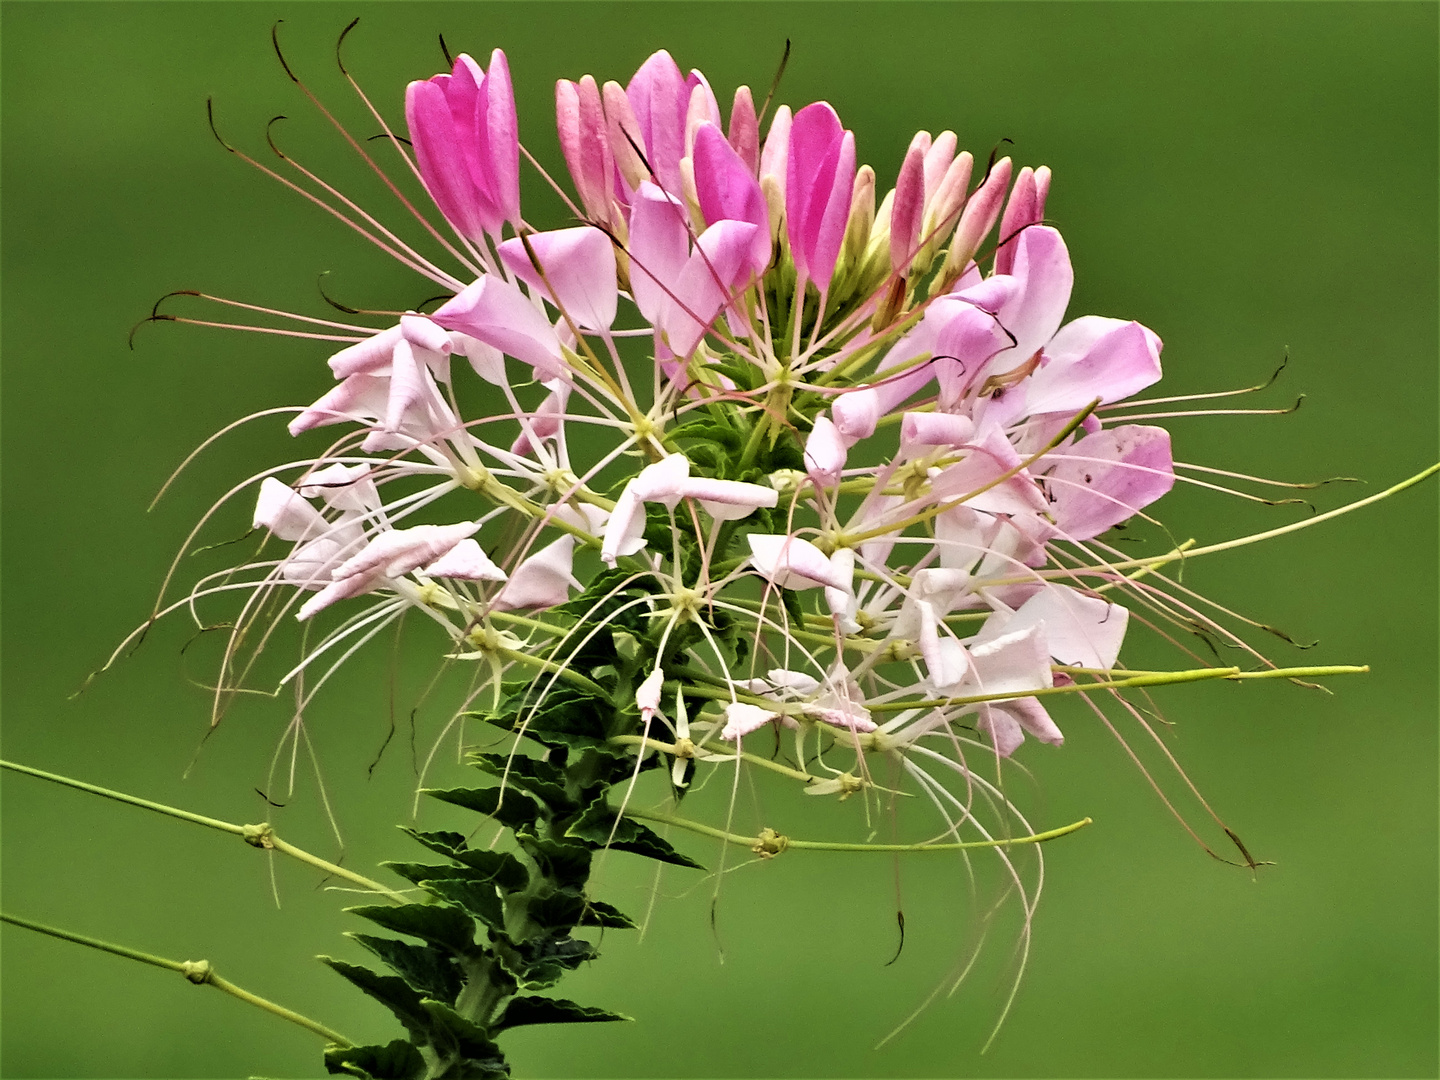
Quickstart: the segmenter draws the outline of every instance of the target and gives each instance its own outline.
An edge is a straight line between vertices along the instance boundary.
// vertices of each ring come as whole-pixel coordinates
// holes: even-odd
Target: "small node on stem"
[[[789,845],[789,838],[766,826],[761,831],[752,850],[763,859],[769,859],[785,851]]]
[[[260,849],[272,849],[274,845],[274,836],[272,827],[267,823],[247,824],[242,827],[242,838],[247,844]]]
[[[181,971],[187,980],[197,985],[203,985],[211,981],[213,974],[213,969],[208,960],[186,961],[181,964]]]

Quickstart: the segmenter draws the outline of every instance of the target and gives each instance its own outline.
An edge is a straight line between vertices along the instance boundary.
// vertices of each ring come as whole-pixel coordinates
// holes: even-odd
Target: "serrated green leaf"
[[[521,861],[506,852],[477,850],[460,852],[452,857],[461,865],[438,865],[391,861],[380,864],[415,884],[438,878],[461,878],[479,883],[493,885],[510,892],[523,890],[529,883],[529,872]]]
[[[469,761],[482,771],[501,779],[505,785],[516,785],[537,796],[539,800],[552,808],[569,808],[575,805],[573,800],[566,792],[564,772],[549,762],[520,754],[509,755],[481,753],[468,754]]]
[[[461,955],[467,955],[475,950],[473,922],[464,912],[456,908],[443,905],[417,903],[391,906],[383,905],[353,907],[345,909],[350,913],[374,922],[388,930],[409,935],[447,948]]]
[[[703,870],[703,866],[674,849],[668,842],[647,827],[629,818],[619,817],[602,796],[590,805],[582,816],[568,827],[566,834],[598,847],[608,847],[637,854],[660,861]]]
[[[503,790],[495,787],[488,788],[422,789],[423,793],[439,800],[454,804],[487,816],[510,828],[530,824],[542,816],[544,809],[533,797],[514,789]]]
[[[447,952],[394,939],[351,932],[347,934],[382,960],[419,993],[453,1004],[463,984],[464,978],[458,966]]]
[[[504,1077],[509,1075],[509,1067],[500,1049],[490,1038],[486,1030],[461,1016],[445,1003],[427,999],[423,1004],[430,1020],[431,1043],[443,1054],[456,1053],[460,1059],[448,1070],[440,1075],[446,1079]]]
[[[583,749],[592,748],[619,756],[607,743],[607,722],[612,706],[605,700],[567,686],[551,689],[533,710],[527,707],[516,714],[515,730],[544,745]],[[583,666],[586,658],[577,656],[573,661]]]
[[[370,996],[389,1008],[416,1042],[426,1041],[431,1025],[430,1015],[423,1003],[424,999],[402,979],[396,976],[382,975],[369,969],[322,955],[317,958]]]
[[[620,910],[609,904],[598,900],[588,900],[586,904],[584,914],[577,925],[588,927],[599,927],[619,929],[637,929],[637,924]]]
[[[375,1080],[419,1080],[425,1073],[425,1062],[417,1047],[404,1040],[395,1040],[385,1046],[373,1045],[343,1048],[331,1045],[325,1052],[324,1059],[327,1070],[330,1074],[355,1076]]]
[[[598,955],[596,948],[588,942],[571,937],[553,937],[548,935],[521,943],[512,943],[523,962],[523,974],[518,978],[522,987],[531,990],[545,989],[555,984],[564,974]]]
[[[534,1024],[608,1022],[617,1021],[632,1021],[631,1017],[599,1008],[580,1005],[570,1000],[527,995],[513,998],[492,1025],[492,1030],[497,1032],[509,1028]]]
[[[606,599],[615,590],[624,586],[628,589],[627,580],[636,576],[634,572],[623,567],[614,567],[603,570],[592,578],[590,582],[582,592],[563,604],[547,609],[547,613],[559,613],[584,618],[591,617],[591,613],[596,604]],[[640,583],[636,581],[635,586],[643,588]]]
[[[468,845],[465,836],[461,833],[449,831],[439,831],[427,832],[400,825],[401,830],[432,851],[453,858],[458,858],[458,853],[467,850]]]
[[[536,863],[541,873],[558,887],[581,886],[588,880],[592,859],[591,850],[580,843],[541,838],[528,831],[517,834],[517,840],[522,848]]]
[[[571,890],[551,890],[545,894],[531,899],[527,905],[527,911],[533,921],[540,926],[551,931],[568,931],[579,924],[585,912],[585,902],[582,896]]]
[[[438,878],[425,881],[424,887],[436,895],[460,907],[465,912],[493,930],[503,930],[505,925],[504,903],[493,884],[481,883],[462,878]]]

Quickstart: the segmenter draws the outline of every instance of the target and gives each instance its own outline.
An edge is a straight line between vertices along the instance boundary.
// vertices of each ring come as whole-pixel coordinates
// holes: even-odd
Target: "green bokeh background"
[[[311,401],[329,384],[324,345],[175,326],[144,327],[128,352],[124,335],[165,290],[187,287],[323,315],[314,279],[362,306],[416,303],[425,289],[335,222],[221,152],[204,126],[207,94],[228,137],[260,154],[269,117],[291,114],[279,137],[306,163],[400,219],[275,64],[267,35],[280,16],[291,60],[363,135],[374,131],[336,77],[331,44],[353,15],[349,65],[387,114],[398,118],[404,82],[438,70],[437,31],[458,51],[508,50],[525,138],[546,167],[558,167],[550,102],[553,79],[588,72],[622,81],[656,47],[704,69],[724,101],[739,81],[764,90],[786,36],[795,43],[782,101],[831,100],[887,184],[914,129],[954,128],[979,158],[1007,137],[1018,160],[1055,169],[1049,214],[1065,232],[1078,275],[1071,311],[1139,318],[1166,339],[1164,392],[1189,393],[1254,384],[1291,353],[1281,385],[1228,406],[1279,406],[1309,395],[1295,415],[1172,420],[1177,458],[1287,479],[1358,475],[1368,484],[1316,493],[1323,508],[1387,486],[1437,457],[1437,7],[1429,4],[482,5],[6,3],[3,8],[4,756],[236,821],[265,816],[255,792],[288,711],[265,700],[237,708],[182,777],[207,728],[206,655],[177,619],[76,701],[66,697],[147,612],[171,556],[209,502],[252,471],[294,454],[279,420],[262,421],[210,451],[151,515],[143,509],[171,468],[206,435],[247,411]],[[1082,708],[1058,709],[1067,745],[1019,751],[1042,785],[1041,828],[1092,815],[1094,826],[1051,847],[1030,965],[1010,1020],[988,1056],[977,1055],[1012,975],[1013,925],[1002,923],[973,979],[878,1052],[872,1046],[952,971],[976,923],[956,865],[916,858],[899,865],[910,940],[894,965],[895,863],[877,858],[790,855],[725,878],[716,939],[709,926],[710,885],[669,874],[644,942],[618,932],[561,993],[637,1016],[635,1024],[519,1031],[507,1040],[519,1076],[1435,1076],[1437,1068],[1436,486],[1432,483],[1357,516],[1189,567],[1186,583],[1317,646],[1306,653],[1264,637],[1277,662],[1372,664],[1325,696],[1283,684],[1159,690],[1172,746],[1209,800],[1270,867],[1252,876],[1210,860],[1175,824],[1111,736]],[[319,951],[353,957],[345,902],[296,865],[276,865],[277,909],[263,857],[223,836],[8,774],[3,778],[5,909],[178,958],[208,957],[229,978],[360,1038],[392,1038],[391,1019],[310,958]],[[170,975],[5,927],[0,1068],[7,1077],[317,1075],[320,1046],[305,1032]],[[353,867],[412,855],[392,826],[408,812],[409,752],[391,753],[366,777],[388,723],[389,658],[379,647],[308,718]],[[1182,490],[1161,505],[1174,534],[1209,542],[1291,521],[1304,512]],[[744,813],[796,834],[863,829],[858,803],[816,805],[761,786]],[[311,781],[277,820],[294,841],[334,854]],[[606,867],[603,896],[635,910],[647,904],[649,869],[619,855]],[[394,679],[402,714],[418,698],[433,662],[416,649]],[[539,226],[562,223],[557,200],[530,185],[526,215]],[[421,708],[422,743],[444,718]],[[1135,634],[1137,664],[1162,657]]]

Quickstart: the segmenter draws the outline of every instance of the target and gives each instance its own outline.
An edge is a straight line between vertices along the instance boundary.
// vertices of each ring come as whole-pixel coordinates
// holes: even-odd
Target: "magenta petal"
[[[595,331],[608,329],[614,321],[617,307],[616,262],[612,242],[602,230],[588,225],[510,239],[499,245],[500,256],[509,270],[563,310],[580,328]],[[527,239],[539,265],[539,270],[524,247]]]
[[[1106,404],[1122,400],[1161,379],[1160,353],[1162,345],[1158,336],[1138,323],[1089,315],[1071,322],[1058,331],[1044,350],[1045,362],[1030,378],[1027,388],[1027,409],[1031,414],[1076,411],[1097,398]]]
[[[611,189],[614,167],[608,128],[599,89],[591,76],[585,75],[578,84],[559,79],[556,86],[557,127],[563,153],[584,209],[595,220],[611,224]]]
[[[462,235],[477,242],[484,236],[486,219],[480,206],[471,170],[465,159],[464,144],[472,141],[457,129],[449,103],[441,86],[433,80],[410,82],[406,94],[406,118],[418,167],[427,190],[445,218]]]
[[[493,275],[485,275],[436,310],[433,319],[445,328],[463,332],[535,368],[540,379],[546,380],[569,377],[563,362],[559,341],[552,326],[518,287]]]
[[[1058,462],[1049,474],[1049,487],[1055,523],[1068,540],[1087,540],[1122,522],[1169,491],[1175,481],[1169,433],[1163,428],[1135,425],[1127,425],[1086,436],[1062,453],[1053,453],[1044,460]]]
[[[760,149],[758,120],[751,92],[748,86],[739,86],[735,92],[727,130],[727,140],[752,176],[758,176],[759,154]]]
[[[816,102],[795,113],[790,130],[785,197],[788,237],[799,274],[826,290],[832,276],[846,227],[854,179],[855,159],[853,135],[842,128],[838,116],[828,103]]]
[[[1037,196],[1035,174],[1029,167],[1023,167],[1016,178],[1002,217],[999,236],[1001,242],[995,257],[994,274],[1009,274],[1012,270],[1019,231],[1025,227],[1040,221],[1041,212],[1037,212]]]
[[[696,191],[703,217],[708,224],[729,220],[748,222],[757,226],[750,258],[751,270],[756,275],[763,273],[771,258],[770,228],[767,205],[758,182],[739,155],[724,138],[717,127],[703,122],[696,130],[693,160]]]
[[[626,95],[632,107],[649,164],[662,188],[669,194],[679,196],[682,190],[679,163],[684,154],[684,123],[690,92],[678,67],[667,51],[660,50],[650,56],[636,73],[626,88]]]
[[[902,275],[908,274],[911,260],[920,245],[920,233],[925,203],[925,150],[913,142],[901,167],[896,183],[891,210],[890,261],[892,270]]]
[[[492,52],[490,67],[483,88],[486,100],[487,161],[492,197],[500,214],[516,228],[521,225],[519,183],[519,149],[517,117],[508,63],[503,50],[497,49]],[[490,231],[498,238],[498,227]]]

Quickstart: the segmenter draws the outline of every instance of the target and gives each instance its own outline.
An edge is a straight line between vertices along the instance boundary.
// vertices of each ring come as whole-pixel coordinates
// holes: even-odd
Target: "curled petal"
[[[446,577],[467,580],[503,582],[508,576],[484,552],[475,540],[466,538],[456,544],[436,561],[424,567],[424,573],[434,577]]]
[[[733,741],[760,728],[765,724],[779,718],[780,714],[749,703],[741,702],[732,702],[725,707],[726,722],[721,734],[722,739]]]
[[[648,721],[659,708],[664,676],[663,670],[658,664],[636,690],[636,704],[641,714],[643,720]]]
[[[1003,625],[1004,632],[1011,633],[1037,626],[1042,628],[1051,656],[1060,663],[1102,670],[1113,668],[1125,636],[1129,613],[1124,607],[1061,585],[1047,585],[1024,603]],[[984,630],[976,639],[984,636]]]
[[[1064,742],[1063,735],[1036,697],[1026,697],[1001,702],[983,703],[979,706],[975,728],[990,736],[998,754],[1007,758],[1022,742],[1026,731],[1040,741],[1059,746]]]
[[[1045,360],[1029,379],[1026,392],[1026,408],[1030,414],[1077,411],[1097,399],[1106,404],[1123,400],[1161,379],[1160,355],[1162,344],[1159,337],[1140,323],[1089,315],[1068,323],[1057,332],[1044,349]]]
[[[484,275],[439,308],[432,318],[447,329],[463,332],[533,367],[541,380],[568,378],[559,340],[552,325],[518,287],[493,275]]]
[[[761,575],[777,587],[789,589],[804,589],[826,586],[841,590],[849,590],[852,584],[814,544],[802,538],[787,535],[765,534],[750,534],[746,537],[752,553],[752,562]]]
[[[709,331],[716,317],[754,274],[751,256],[759,227],[750,223],[724,220],[710,226],[698,239],[695,252],[689,258],[674,284],[674,299],[662,312],[661,319],[670,347],[678,358],[690,355]]]
[[[375,574],[394,579],[435,561],[479,529],[477,522],[462,522],[448,526],[424,525],[383,532],[368,544],[357,554],[340,565],[333,573],[336,580]]]
[[[695,186],[702,215],[708,225],[723,220],[745,221],[758,226],[750,245],[750,271],[757,275],[764,272],[771,258],[771,239],[768,209],[758,181],[742,159],[721,134],[718,126],[703,122],[696,130],[694,150]]]
[[[774,488],[746,482],[705,478],[688,478],[682,486],[683,496],[697,500],[714,520],[737,520],[748,516],[757,509],[775,507],[778,503],[779,493]]]
[[[838,395],[834,400],[830,412],[837,433],[846,447],[852,447],[859,441],[873,434],[883,411],[878,391],[870,388],[863,388]]]
[[[322,535],[330,527],[324,517],[304,498],[287,485],[271,476],[262,480],[253,517],[253,527],[267,529],[282,540],[297,541]]]
[[[906,412],[901,421],[901,448],[946,446],[959,447],[970,441],[975,432],[974,422],[967,416],[955,414]]]
[[[816,418],[813,428],[805,443],[804,460],[807,471],[817,486],[828,487],[839,481],[847,458],[847,448],[835,424],[823,414]]]
[[[369,467],[365,465],[348,466],[337,462],[309,474],[299,488],[300,494],[307,498],[322,497],[329,506],[342,511],[368,512],[380,507],[380,499]]]
[[[394,347],[403,337],[402,327],[398,325],[383,330],[364,340],[340,350],[330,357],[328,364],[337,379],[344,379],[357,373],[376,374],[387,374]]]

